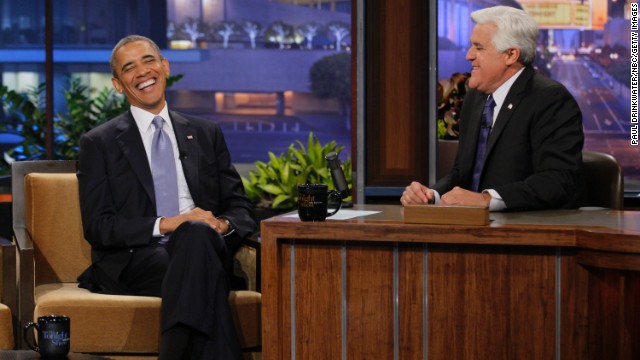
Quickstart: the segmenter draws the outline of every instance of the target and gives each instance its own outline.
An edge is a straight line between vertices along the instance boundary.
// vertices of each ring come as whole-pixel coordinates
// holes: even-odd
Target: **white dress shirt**
[[[151,164],[151,149],[155,128],[152,124],[153,118],[158,115],[164,119],[164,123],[163,128],[169,137],[172,144],[177,176],[180,214],[196,208],[189,190],[181,163],[180,154],[177,144],[175,133],[173,129],[166,102],[165,105],[160,113],[156,115],[135,106],[131,106],[130,109],[141,135],[149,164]],[[153,236],[163,236],[160,232],[159,227],[161,216],[156,221],[153,232]]]

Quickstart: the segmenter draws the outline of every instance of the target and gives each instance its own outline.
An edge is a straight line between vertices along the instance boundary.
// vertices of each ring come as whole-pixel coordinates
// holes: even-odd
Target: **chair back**
[[[78,185],[76,177],[77,162],[70,160],[36,160],[34,161],[17,161],[12,164],[12,187],[13,227],[15,232],[24,229],[33,243],[35,274],[35,285],[55,282],[76,282],[77,277],[90,265],[90,246],[83,238],[79,201]]]
[[[604,207],[619,210],[623,208],[624,190],[624,181],[622,168],[618,162],[612,155],[600,152],[588,151],[583,151],[583,174],[585,179],[587,191],[587,203],[584,205],[591,206]]]
[[[36,285],[47,283],[68,282],[77,282],[77,278],[91,263],[91,247],[84,239],[81,218],[79,199],[78,181],[75,173],[32,173],[25,176],[25,221],[26,228],[34,244]]]

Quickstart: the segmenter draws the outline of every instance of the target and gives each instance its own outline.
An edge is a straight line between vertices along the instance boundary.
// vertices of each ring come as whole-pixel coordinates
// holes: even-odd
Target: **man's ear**
[[[513,65],[514,63],[518,62],[519,59],[521,54],[521,50],[518,48],[511,48],[509,49],[508,49],[504,52],[505,56],[505,61],[507,66]]]
[[[162,60],[162,65],[166,74],[166,76],[169,76],[170,74],[170,65],[168,59],[165,57],[163,57]]]
[[[121,94],[123,90],[123,88],[121,84],[119,79],[115,77],[112,77],[112,83],[115,89]]]

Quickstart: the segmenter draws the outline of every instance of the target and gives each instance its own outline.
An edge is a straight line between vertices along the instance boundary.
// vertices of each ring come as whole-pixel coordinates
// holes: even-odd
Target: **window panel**
[[[125,34],[136,33],[150,37],[160,45],[171,64],[172,73],[185,75],[168,90],[169,106],[173,109],[199,115],[219,123],[224,130],[234,162],[252,163],[256,160],[268,161],[268,151],[282,152],[297,140],[306,143],[309,132],[313,132],[323,144],[335,139],[344,149],[341,155],[343,161],[351,153],[350,92],[350,60],[340,74],[342,80],[334,84],[324,85],[323,99],[313,94],[309,77],[311,67],[320,60],[333,55],[351,56],[351,0],[246,2],[241,0],[144,0],[133,2],[125,0],[57,0],[53,2],[54,60],[54,89],[64,89],[70,76],[80,77],[94,95],[105,87],[111,87],[108,59],[111,48]],[[4,0],[0,6],[0,23],[3,31],[0,40],[2,82],[11,89],[21,91],[44,81],[44,9],[42,0]],[[17,66],[28,61],[34,68],[29,82],[19,77]],[[54,94],[55,111],[64,111],[66,105],[60,91]],[[246,27],[248,19],[256,27],[254,38]],[[37,52],[16,51],[31,48]]]

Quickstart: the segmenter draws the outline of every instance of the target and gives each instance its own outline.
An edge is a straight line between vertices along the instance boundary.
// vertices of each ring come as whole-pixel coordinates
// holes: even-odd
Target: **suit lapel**
[[[534,71],[531,67],[527,66],[523,72],[514,83],[510,89],[499,112],[489,138],[487,148],[485,155],[485,159],[489,156],[495,144],[509,121],[511,121],[513,115],[519,104],[522,99],[522,94],[526,89],[526,87],[534,73]]]
[[[199,176],[198,171],[199,153],[197,134],[195,130],[191,125],[188,119],[177,112],[169,111],[178,146],[180,153],[179,158],[180,158],[187,184],[192,197],[195,203],[198,204],[197,197],[199,193]]]
[[[150,167],[144,146],[140,134],[139,130],[130,112],[124,115],[117,125],[117,129],[121,132],[115,138],[116,142],[121,149],[128,160],[134,172],[138,178],[148,196],[155,207],[155,200],[153,184],[153,180]]]

